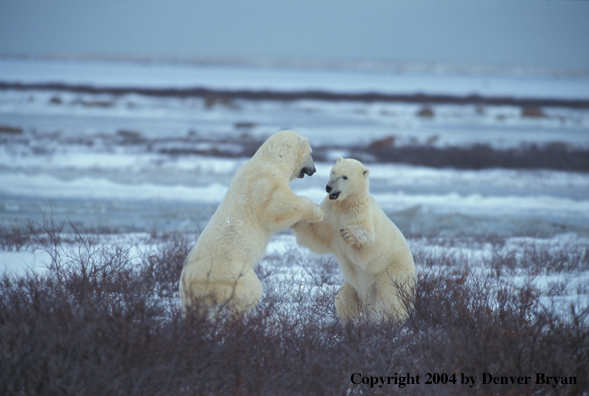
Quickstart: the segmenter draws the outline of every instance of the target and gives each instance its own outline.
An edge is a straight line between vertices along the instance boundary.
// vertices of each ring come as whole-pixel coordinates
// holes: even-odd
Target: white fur
[[[334,254],[338,261],[345,280],[336,297],[336,309],[339,317],[344,321],[363,317],[375,322],[388,319],[403,320],[412,306],[412,295],[416,279],[416,271],[411,252],[403,235],[393,222],[389,219],[369,193],[368,170],[358,160],[339,158],[332,169],[327,187],[329,194],[320,205],[325,214],[323,221],[311,223],[303,221],[292,226],[299,244],[318,254]]]
[[[288,183],[296,177],[301,177],[302,168],[314,170],[310,147],[307,139],[292,131],[282,131],[270,137],[255,154],[236,174],[223,200],[186,259],[179,286],[182,306],[185,313],[198,301],[199,306],[207,309],[210,315],[222,306],[235,314],[247,313],[257,304],[262,294],[262,286],[253,269],[261,258],[272,235],[300,221],[320,221],[324,214],[309,198],[294,195]]]

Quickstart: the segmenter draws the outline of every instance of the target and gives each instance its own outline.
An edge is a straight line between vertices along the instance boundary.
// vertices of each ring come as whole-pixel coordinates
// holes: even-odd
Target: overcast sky
[[[589,69],[589,1],[521,0],[411,0],[405,1],[383,0],[0,0],[0,54],[38,55],[53,54],[166,56],[195,58],[226,57],[346,60],[389,60],[407,62],[429,62],[453,64],[525,66]]]

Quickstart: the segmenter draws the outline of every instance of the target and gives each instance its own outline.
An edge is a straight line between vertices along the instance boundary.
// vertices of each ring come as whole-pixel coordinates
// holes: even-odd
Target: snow
[[[356,148],[386,137],[394,137],[395,145],[467,146],[482,143],[501,150],[525,144],[550,144],[589,149],[589,109],[543,108],[544,117],[525,118],[519,106],[432,105],[433,119],[416,117],[423,104],[399,103],[326,102],[302,99],[294,102],[235,100],[228,105],[207,106],[202,98],[156,98],[136,94],[96,95],[59,91],[21,91],[0,89],[0,126],[22,128],[21,134],[0,134],[0,225],[7,227],[31,220],[38,223],[42,211],[50,208],[58,222],[66,218],[83,227],[117,229],[123,232],[177,231],[195,232],[202,229],[224,196],[234,174],[248,159],[195,155],[167,155],[166,149],[203,150],[222,147],[232,151],[236,137],[248,136],[260,140],[282,128],[292,128],[310,138],[311,146],[334,145],[327,162],[316,162],[317,174],[291,183],[293,191],[320,203],[324,198],[330,168],[337,156],[354,157]],[[380,163],[369,164],[371,193],[387,214],[408,236],[412,252],[419,257],[451,255],[470,270],[489,274],[488,262],[495,255],[512,258],[515,263],[526,253],[547,249],[566,262],[589,246],[589,174],[581,172],[499,169],[463,170]],[[589,99],[589,75],[559,75],[543,74],[430,72],[409,69],[371,70],[224,65],[13,59],[0,58],[0,82],[84,84],[100,87],[193,88],[270,90],[288,92],[311,89],[339,93],[381,92],[392,94],[425,94],[504,96],[524,98]],[[529,269],[517,267],[503,281],[528,282],[547,293],[541,300],[565,312],[571,303],[578,307],[589,306],[589,271],[584,268],[557,272],[546,267],[532,274]],[[260,264],[272,269],[278,278],[301,281],[299,287],[308,287],[310,253],[296,245],[293,235],[288,230],[273,237]],[[0,251],[0,274],[22,275],[29,269],[42,275],[51,257],[30,247],[17,251]],[[130,242],[135,262],[155,247],[137,237]],[[507,240],[502,247],[462,237],[499,234]],[[135,137],[137,142],[125,142],[124,134]],[[410,236],[436,234],[437,239]],[[521,236],[539,233],[547,238]]]
[[[313,145],[339,144],[349,147],[368,144],[383,137],[394,136],[396,145],[427,144],[437,147],[485,144],[498,148],[517,147],[522,143],[555,144],[589,147],[589,109],[551,108],[542,110],[546,116],[534,118],[522,117],[522,109],[516,106],[430,105],[435,117],[426,119],[415,117],[423,105],[407,103],[326,102],[305,100],[291,102],[234,100],[230,105],[207,106],[201,98],[158,98],[135,95],[86,95],[53,91],[20,91],[0,90],[0,122],[4,125],[19,127],[26,131],[35,131],[41,134],[52,134],[59,139],[84,137],[95,144],[103,143],[104,135],[113,135],[120,131],[137,132],[141,138],[159,139],[163,137],[186,138],[191,135],[229,137],[245,133],[257,138],[263,138],[283,128],[294,128],[302,134],[313,137]],[[241,130],[236,126],[248,122],[252,127]],[[105,106],[91,106],[97,102],[104,102]],[[59,99],[60,105],[51,101]]]
[[[589,78],[585,76],[533,76],[490,74],[492,75],[462,74],[449,72],[442,75],[411,71],[358,71],[326,69],[254,67],[250,66],[154,63],[130,63],[120,62],[8,59],[0,59],[0,80],[13,83],[60,83],[81,85],[128,87],[169,88],[201,87],[224,90],[254,90],[293,91],[316,90],[340,93],[355,93],[374,92],[404,94],[426,93],[433,94],[450,94],[464,96],[475,94],[490,96],[507,96],[523,98],[564,98],[568,99],[589,98]]]
[[[85,177],[70,181],[65,181],[49,176],[42,175],[30,176],[24,174],[0,175],[0,182],[4,185],[3,190],[5,194],[23,197],[31,197],[47,199],[85,199],[89,198],[101,200],[105,199],[114,200],[150,200],[195,201],[207,203],[220,203],[228,187],[216,183],[205,187],[169,186],[162,188],[161,186],[145,183],[137,185],[124,185],[112,182],[108,180]]]
[[[47,268],[46,265],[51,262],[51,258],[49,254],[41,250],[36,250],[32,251],[0,251],[0,277],[4,275],[18,276],[22,276],[29,272],[35,273],[40,275],[46,272]]]
[[[567,219],[575,222],[579,219],[589,219],[589,193],[585,189],[589,184],[589,175],[552,171],[528,171],[492,170],[475,172],[444,169],[428,169],[394,165],[377,165],[375,169],[373,196],[385,211],[399,211],[419,206],[424,210],[440,214],[457,214],[473,216],[507,217],[511,216],[528,217],[534,216]],[[3,172],[0,176],[1,191],[4,196],[49,200],[64,199],[79,199],[137,201],[159,201],[219,204],[225,195],[232,175],[239,167],[230,159],[213,161],[202,158],[200,163],[195,160],[186,172],[192,172],[196,169],[219,176],[228,176],[223,184],[217,176],[210,184],[196,185],[197,180],[190,184],[169,184],[149,182],[150,168],[142,169],[140,159],[120,157],[125,161],[86,162],[77,169],[76,177],[70,180],[42,173],[30,175],[24,172]],[[331,164],[317,163],[318,176],[311,178],[315,187],[302,187],[303,181],[293,182],[293,189],[297,194],[310,197],[315,203],[320,203],[326,195],[324,188]],[[90,177],[85,175],[89,168],[95,172],[111,168],[136,174],[135,181],[118,182],[105,177]],[[454,191],[443,193],[426,191],[433,186],[439,192],[444,184],[463,187],[461,193]],[[549,195],[549,191],[569,188],[575,197]],[[181,172],[185,165],[170,164],[164,172]],[[539,184],[545,194],[529,195],[525,193]],[[63,164],[59,161],[58,170],[76,165],[66,158]],[[411,190],[404,190],[404,186],[410,186]],[[16,161],[19,169],[24,167]],[[422,185],[424,190],[418,191]]]
[[[585,250],[589,244],[589,239],[570,234],[561,234],[548,239],[525,237],[506,238],[503,246],[492,246],[488,243],[477,243],[473,241],[462,246],[458,245],[450,246],[439,245],[433,240],[409,238],[408,242],[416,260],[418,273],[436,270],[421,258],[426,257],[449,257],[451,260],[442,260],[439,265],[445,266],[441,270],[455,270],[457,274],[466,271],[474,276],[469,280],[484,279],[490,276],[494,278],[497,268],[489,268],[488,263],[495,259],[497,263],[501,263],[500,257],[523,256],[526,251],[542,249],[556,253],[564,249],[568,251]],[[540,302],[545,306],[564,316],[568,315],[572,306],[577,312],[589,306],[589,269],[578,268],[568,271],[553,271],[543,263],[538,262],[531,268],[526,268],[523,262],[520,267],[510,268],[501,268],[502,276],[495,282],[495,287],[512,286],[519,287],[530,285],[541,295]],[[295,237],[289,233],[280,233],[272,238],[259,265],[265,269],[275,282],[287,281],[313,292],[318,292],[317,288],[334,292],[343,280],[337,271],[327,283],[317,284],[313,274],[319,270],[315,260],[317,256],[296,244]],[[25,250],[17,251],[0,251],[0,275],[21,276],[28,272],[41,275],[47,273],[46,265],[52,261],[49,254],[41,250]],[[130,235],[109,237],[103,243],[107,246],[129,247],[130,265],[138,264],[142,258],[152,254],[156,246],[148,242],[148,234],[130,234]],[[62,247],[61,257],[76,257],[80,253],[75,246],[65,243]],[[64,235],[64,240],[74,240],[73,236]],[[457,268],[445,268],[454,264]],[[286,304],[283,309],[289,310]]]

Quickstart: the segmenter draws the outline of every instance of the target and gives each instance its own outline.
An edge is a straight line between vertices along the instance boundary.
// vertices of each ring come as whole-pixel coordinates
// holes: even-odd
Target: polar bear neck
[[[342,201],[331,201],[336,209],[337,210],[346,212],[350,214],[358,214],[364,211],[368,204],[370,197],[367,185],[366,188],[362,192],[351,194]]]

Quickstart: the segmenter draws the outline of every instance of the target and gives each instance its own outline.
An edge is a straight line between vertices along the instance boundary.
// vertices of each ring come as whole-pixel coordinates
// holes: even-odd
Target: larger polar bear
[[[179,288],[182,307],[185,314],[197,300],[200,307],[205,307],[210,315],[220,308],[225,308],[235,314],[247,313],[257,304],[262,294],[262,286],[253,269],[265,252],[268,243],[272,235],[300,221],[321,221],[324,212],[308,198],[295,195],[290,188],[289,182],[296,178],[303,178],[304,174],[313,175],[315,169],[308,140],[293,131],[281,131],[270,137],[235,175],[222,202],[199,237],[197,242],[186,258],[180,280]]]
[[[345,322],[352,318],[357,319],[363,317],[374,322],[385,320],[403,320],[412,306],[412,299],[416,278],[416,270],[412,255],[405,239],[401,232],[387,216],[369,193],[369,171],[358,160],[339,158],[331,170],[330,179],[326,187],[328,195],[320,205],[325,214],[323,222],[300,222],[291,227],[295,232],[298,243],[318,254],[334,254],[339,263],[345,282],[338,292],[335,303],[338,316]]]

